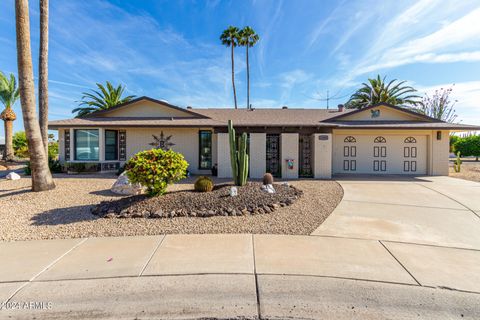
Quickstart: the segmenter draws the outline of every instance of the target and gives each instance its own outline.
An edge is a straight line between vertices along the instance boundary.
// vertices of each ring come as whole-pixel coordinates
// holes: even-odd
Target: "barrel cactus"
[[[199,177],[198,177],[194,184],[194,190],[198,192],[210,192],[212,191],[214,187],[214,183],[212,179],[206,176],[201,176]]]
[[[263,177],[263,183],[264,185],[273,184],[274,179],[271,173],[265,173]]]

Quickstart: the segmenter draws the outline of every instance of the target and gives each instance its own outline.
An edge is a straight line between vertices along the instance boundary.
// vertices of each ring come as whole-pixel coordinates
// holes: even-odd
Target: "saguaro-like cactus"
[[[458,173],[461,171],[461,164],[462,162],[460,158],[460,152],[457,152],[457,157],[455,161],[454,162],[454,171]]]
[[[235,185],[242,186],[246,184],[247,180],[249,167],[248,166],[249,161],[249,157],[247,153],[247,134],[243,133],[238,139],[238,148],[237,145],[237,140],[232,120],[229,120],[228,123],[229,143],[230,149],[230,154],[232,173],[234,180]]]

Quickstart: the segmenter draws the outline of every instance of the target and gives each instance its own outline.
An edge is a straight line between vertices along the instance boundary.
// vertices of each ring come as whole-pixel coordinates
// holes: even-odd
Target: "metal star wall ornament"
[[[153,135],[152,136],[154,140],[155,141],[149,144],[150,145],[157,149],[161,149],[166,151],[170,149],[170,147],[176,145],[169,140],[172,138],[172,134],[166,137],[165,136],[162,130],[159,136]]]

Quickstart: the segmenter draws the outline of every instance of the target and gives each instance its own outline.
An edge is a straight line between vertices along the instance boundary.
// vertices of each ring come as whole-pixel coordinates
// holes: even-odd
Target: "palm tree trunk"
[[[13,144],[13,121],[7,120],[5,122],[4,120],[5,134],[5,161],[9,161],[13,160],[14,155]]]
[[[24,125],[27,138],[32,174],[32,191],[39,191],[49,190],[55,188],[54,182],[48,166],[48,160],[43,143],[39,124],[36,113],[34,86],[33,69],[31,52],[29,14],[28,0],[15,0],[17,50],[17,58],[19,85],[21,105]]]
[[[48,33],[49,5],[49,0],[40,0],[40,40],[39,63],[39,119],[42,138],[44,147],[47,155],[48,155]]]
[[[233,40],[232,42],[231,48],[231,52],[232,70],[232,83],[233,89],[234,101],[235,109],[237,109],[237,101],[236,92],[234,76],[234,49]]]
[[[251,108],[250,107],[250,85],[249,68],[249,47],[247,42],[246,49],[246,58],[247,76],[247,109]]]

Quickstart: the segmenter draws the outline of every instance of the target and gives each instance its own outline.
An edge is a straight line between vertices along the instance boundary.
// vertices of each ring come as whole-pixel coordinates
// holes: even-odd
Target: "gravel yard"
[[[269,214],[241,216],[185,217],[177,217],[169,219],[149,219],[145,218],[129,219],[110,219],[100,218],[90,213],[92,207],[102,201],[120,198],[109,191],[116,178],[112,175],[55,175],[57,188],[48,192],[34,193],[30,192],[30,178],[25,178],[15,181],[0,180],[0,240],[6,241],[15,240],[69,238],[104,236],[149,235],[175,233],[262,233],[285,234],[309,234],[319,226],[339,203],[343,195],[343,191],[339,184],[334,181],[304,180],[292,181],[291,185],[303,191],[303,195],[290,206],[280,208]],[[193,178],[170,187],[169,191],[192,189]]]
[[[453,160],[450,161],[450,166],[449,170],[450,170],[449,174],[451,177],[463,179],[473,181],[480,182],[480,162],[477,162],[470,159],[463,159],[463,161],[461,167],[461,172],[457,173],[453,170]]]

